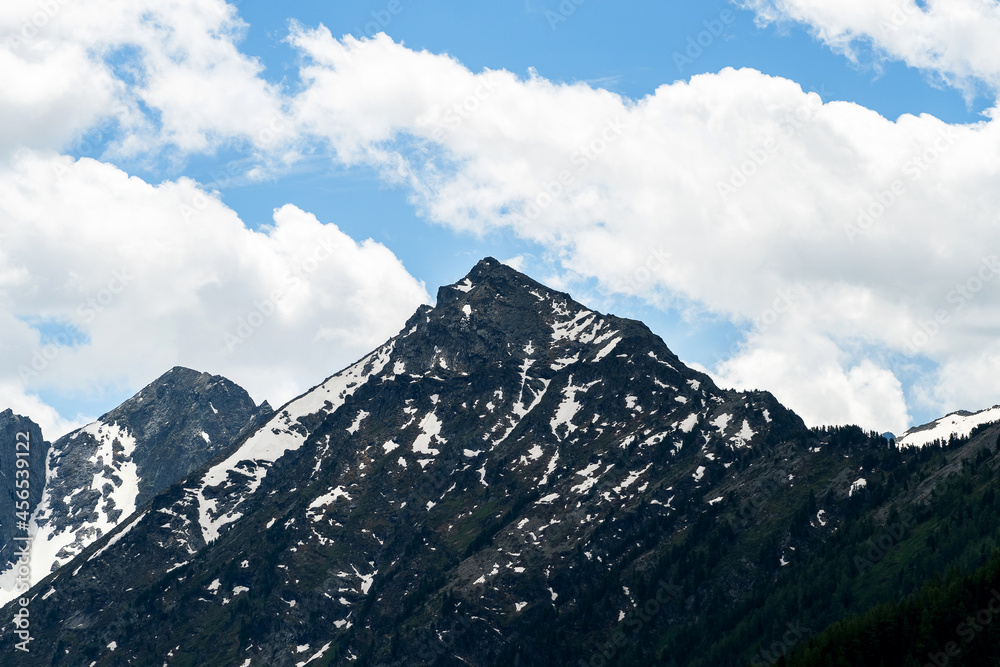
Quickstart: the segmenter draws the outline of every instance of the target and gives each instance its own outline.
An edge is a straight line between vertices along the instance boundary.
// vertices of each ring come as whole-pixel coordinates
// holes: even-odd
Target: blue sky
[[[72,222],[91,240],[113,232],[137,235],[126,258],[102,248],[75,259],[67,235],[53,230],[51,242],[68,265],[5,258],[35,286],[14,288],[6,306],[22,337],[5,343],[18,359],[2,397],[61,430],[113,407],[175,362],[227,374],[261,399],[279,403],[345,365],[397,327],[412,306],[463,275],[481,256],[494,255],[598,308],[647,322],[681,358],[713,373],[725,386],[769,388],[813,424],[852,421],[881,430],[925,422],[955,408],[981,409],[996,402],[1000,387],[983,380],[1000,352],[990,348],[992,282],[959,301],[951,288],[970,279],[995,237],[991,195],[971,201],[960,185],[991,182],[997,73],[987,57],[1000,10],[986,2],[973,35],[952,30],[966,0],[898,4],[907,11],[890,27],[896,4],[877,2],[882,18],[857,10],[826,11],[816,0],[682,3],[530,0],[490,3],[387,1],[343,3],[186,0],[178,9],[123,10],[119,26],[71,29],[77,9],[61,8],[29,39],[4,45],[31,79],[39,52],[54,71],[65,53],[88,53],[77,85],[50,76],[29,105],[0,107],[20,133],[3,142],[9,173],[27,173],[25,158],[73,166],[49,196],[80,197],[67,183],[98,183],[123,221]],[[360,316],[350,297],[327,298],[307,314],[290,309],[223,357],[204,347],[220,330],[232,331],[267,291],[268,267],[308,252],[278,233],[334,235],[356,246],[306,276],[314,306],[323,287],[352,290],[386,306]],[[516,212],[609,115],[630,118],[625,138],[572,177],[573,202],[559,200],[528,227]],[[453,90],[507,72],[500,92],[440,141],[426,130]],[[154,259],[135,264],[138,287],[116,295],[95,321],[81,321],[80,295],[100,293],[111,266],[129,266],[138,254]],[[8,241],[46,212],[12,176],[10,189],[29,203],[0,211]],[[907,195],[894,196],[859,245],[850,222],[894,183]],[[162,263],[193,278],[187,292],[143,271],[160,258],[144,242],[166,244]],[[639,271],[653,245],[672,255],[671,267],[626,289],[617,287]],[[253,248],[252,260],[224,249],[195,259],[217,237],[188,231],[186,225],[233,235],[230,246]],[[717,192],[755,155],[763,156],[734,203]],[[921,153],[947,128],[962,132],[958,149]],[[797,111],[807,119],[772,146],[766,137]],[[769,318],[782,292],[795,296],[792,316]],[[160,351],[151,355],[120,341],[130,330]],[[200,196],[208,202],[171,227],[171,216]],[[967,240],[939,239],[960,216]],[[262,140],[261,128],[280,119],[277,143]],[[11,8],[0,20],[17,27],[26,19]],[[36,351],[58,348],[39,371]],[[502,191],[506,204],[485,203]]]

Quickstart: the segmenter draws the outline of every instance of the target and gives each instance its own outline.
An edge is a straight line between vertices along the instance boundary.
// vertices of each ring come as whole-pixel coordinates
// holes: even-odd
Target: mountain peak
[[[197,377],[208,374],[206,373],[183,366],[178,366],[173,367],[158,378],[158,381],[163,380],[169,377],[179,376],[182,377]]]
[[[486,257],[479,261],[463,279],[451,285],[441,287],[438,292],[438,304],[461,298],[461,294],[468,294],[482,287],[488,287],[491,294],[511,297],[518,291],[526,293],[533,291],[547,295],[555,295],[569,299],[569,295],[555,291],[536,281],[524,274],[492,257]]]
[[[134,413],[148,411],[143,405],[152,402],[163,404],[176,401],[191,402],[203,402],[214,410],[222,407],[218,402],[233,400],[239,405],[232,405],[238,412],[250,408],[251,413],[255,406],[247,393],[238,385],[225,377],[181,366],[175,366],[158,377],[121,405],[101,417],[101,421],[108,423],[123,421],[123,425],[134,419]]]
[[[487,256],[480,260],[470,271],[470,275],[477,273],[493,271],[498,269],[503,270],[514,271],[512,268],[504,264],[492,256]]]
[[[484,280],[496,276],[509,276],[513,275],[522,276],[523,274],[493,257],[487,256],[480,260],[467,274],[467,278],[474,280]]]

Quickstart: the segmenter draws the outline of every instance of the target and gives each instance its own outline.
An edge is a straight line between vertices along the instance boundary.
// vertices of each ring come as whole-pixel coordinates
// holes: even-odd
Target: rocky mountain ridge
[[[242,433],[227,451],[160,492],[30,592],[35,648],[22,664],[164,665],[528,665],[583,664],[719,666],[772,663],[830,623],[915,589],[944,563],[973,567],[995,542],[992,515],[960,532],[940,531],[956,491],[936,491],[942,484],[975,497],[996,480],[998,425],[984,424],[948,444],[901,449],[856,427],[810,429],[768,393],[722,390],[707,376],[687,367],[642,323],[597,313],[492,259],[485,259],[461,281],[440,289],[435,307],[422,306],[391,340]],[[0,636],[0,651],[11,651],[11,638]]]

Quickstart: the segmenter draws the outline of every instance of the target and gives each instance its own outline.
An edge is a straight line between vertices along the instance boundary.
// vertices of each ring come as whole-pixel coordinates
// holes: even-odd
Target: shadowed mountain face
[[[70,560],[97,539],[105,535],[157,493],[227,450],[243,430],[271,413],[266,403],[258,408],[244,390],[225,378],[178,367],[163,375],[126,402],[94,422],[53,442],[46,458],[39,435],[40,457],[34,462],[39,481],[33,488],[40,496],[31,524],[34,537],[30,563],[34,582]],[[9,569],[0,576],[5,601],[11,598],[11,573]]]
[[[719,501],[712,496],[735,462],[805,426],[766,392],[741,393],[718,389],[709,377],[684,366],[643,324],[597,313],[489,258],[462,281],[439,291],[436,308],[421,307],[393,340],[278,411],[233,452],[159,495],[108,542],[102,541],[36,589],[37,640],[30,664],[64,664],[56,645],[105,665],[121,659],[148,665],[170,653],[183,663],[292,665],[314,657],[327,665],[362,656],[373,664],[430,664],[440,656],[455,654],[471,664],[488,664],[509,648],[502,637],[523,624],[587,604],[599,576],[636,569],[693,516]],[[447,623],[457,644],[445,650],[438,629]],[[610,593],[621,608],[630,608],[631,593],[618,589]],[[635,533],[643,527],[662,529],[663,535]]]
[[[41,497],[44,484],[45,460],[49,445],[43,438],[40,427],[28,418],[18,415],[8,409],[0,412],[0,571],[4,570],[17,559],[14,552],[21,546],[13,540],[15,535],[24,536],[26,531],[18,528],[18,511],[22,518],[31,516]],[[22,459],[22,463],[18,465],[18,459]]]

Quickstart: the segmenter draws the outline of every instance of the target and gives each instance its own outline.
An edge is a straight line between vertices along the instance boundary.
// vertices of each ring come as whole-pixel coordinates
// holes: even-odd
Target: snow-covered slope
[[[239,509],[246,497],[256,491],[271,465],[287,452],[297,450],[304,442],[309,432],[306,424],[320,422],[325,415],[336,410],[362,385],[371,377],[382,371],[388,361],[392,348],[391,342],[285,406],[260,429],[227,458],[211,467],[202,478],[198,486],[189,492],[196,501],[203,542],[208,543],[217,538],[221,529],[236,520],[242,515]]]
[[[927,424],[909,429],[897,439],[897,444],[901,446],[923,446],[938,440],[947,442],[951,436],[962,437],[968,436],[976,426],[1000,421],[1000,405],[974,413],[964,411],[958,411],[945,416]]]

